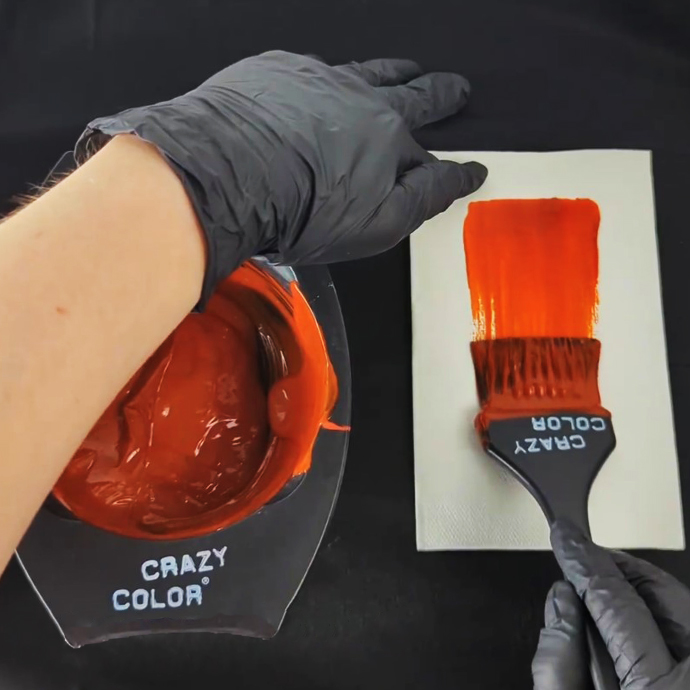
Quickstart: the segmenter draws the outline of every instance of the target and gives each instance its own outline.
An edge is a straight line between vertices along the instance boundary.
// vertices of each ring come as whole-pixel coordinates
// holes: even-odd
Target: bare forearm
[[[0,423],[0,570],[6,562],[37,509],[80,442],[127,379],[193,307],[199,296],[204,271],[204,242],[186,193],[166,163],[152,147],[129,136],[117,137],[76,172],[0,227]]]

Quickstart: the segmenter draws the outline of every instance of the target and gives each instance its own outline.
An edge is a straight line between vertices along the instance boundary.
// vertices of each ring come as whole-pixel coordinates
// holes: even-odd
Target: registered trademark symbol
[[[205,576],[204,576],[201,581],[203,585],[205,585],[209,584],[209,577]]]

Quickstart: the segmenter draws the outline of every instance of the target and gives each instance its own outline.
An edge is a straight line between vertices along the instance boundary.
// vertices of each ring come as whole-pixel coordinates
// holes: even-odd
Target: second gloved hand
[[[557,523],[551,533],[554,552],[569,583],[557,583],[547,597],[545,625],[532,666],[535,690],[590,690],[585,637],[585,605],[595,622],[614,662],[622,690],[687,690],[690,686],[690,590],[672,576],[647,562],[624,553],[610,551],[594,544],[572,525]]]
[[[425,74],[413,61],[382,60],[331,67],[314,58],[274,51],[230,65],[190,92],[166,102],[133,109],[91,122],[75,148],[78,160],[82,160],[115,134],[133,133],[158,147],[183,182],[205,234],[208,248],[206,273],[200,305],[204,306],[218,282],[249,257],[259,253],[286,265],[334,262],[372,255],[395,245],[427,219],[446,209],[454,200],[476,190],[486,178],[486,169],[478,163],[460,164],[438,161],[415,142],[409,131],[458,112],[466,103],[470,86],[462,76],[447,73]]]

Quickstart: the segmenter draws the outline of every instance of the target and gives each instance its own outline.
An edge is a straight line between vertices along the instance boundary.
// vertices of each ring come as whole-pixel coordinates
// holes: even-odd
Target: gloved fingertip
[[[479,162],[471,161],[463,165],[469,176],[470,180],[470,193],[475,191],[481,187],[487,178],[488,174],[488,168]]]
[[[553,524],[551,532],[551,542],[554,554],[559,565],[567,580],[574,586],[580,597],[592,586],[592,579],[609,578],[609,590],[613,581],[619,582],[625,580],[611,553],[606,549],[597,545],[572,522],[559,520]]]
[[[535,690],[582,690],[590,687],[585,642],[585,618],[583,605],[572,586],[563,580],[555,582],[547,597],[545,605],[545,625],[540,634],[537,651],[532,663],[532,671]]]
[[[464,94],[466,100],[470,97],[472,89],[469,80],[465,77],[459,74],[453,74],[453,75],[458,86]]]
[[[461,110],[467,103],[471,93],[471,86],[469,80],[460,74],[448,72],[438,72],[425,75],[416,82],[411,82],[417,84],[425,90],[429,90],[437,95],[438,103],[442,105],[442,116],[446,117]]]
[[[580,544],[589,541],[581,529],[569,520],[565,519],[560,519],[555,521],[551,527],[550,538],[553,550],[557,553],[568,549],[574,545]]]
[[[429,72],[422,77],[422,81],[430,82],[438,86],[443,86],[445,89],[469,95],[471,88],[469,80],[464,76],[455,72]]]
[[[581,596],[586,584],[586,577],[582,577],[592,569],[589,564],[593,556],[591,552],[594,546],[581,530],[569,520],[558,520],[552,526],[550,537],[553,551],[557,561],[567,579],[574,585]]]
[[[564,620],[570,622],[577,618],[579,614],[580,600],[574,588],[566,581],[561,580],[554,583],[549,592],[546,599],[545,606],[544,618],[546,626],[551,628],[559,626]]]
[[[396,59],[387,61],[395,64],[397,73],[400,78],[410,80],[423,74],[425,69],[415,60],[403,59]]]
[[[464,197],[474,192],[481,187],[488,175],[488,171],[485,166],[477,162],[460,163],[444,160],[434,164],[438,173],[441,174],[444,190],[450,201]]]
[[[549,591],[545,602],[544,611],[544,619],[546,627],[552,627],[556,624],[560,617],[559,615],[558,608],[555,601],[557,599],[560,581],[554,584]]]

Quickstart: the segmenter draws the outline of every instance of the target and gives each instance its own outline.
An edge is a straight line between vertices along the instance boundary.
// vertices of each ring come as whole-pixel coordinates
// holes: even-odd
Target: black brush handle
[[[590,487],[602,465],[615,446],[615,437],[610,418],[574,412],[560,412],[555,414],[491,421],[484,437],[486,449],[513,473],[538,501],[550,525],[557,519],[568,519],[587,535],[591,537],[587,506]],[[620,685],[611,656],[592,618],[588,616],[586,630],[590,672],[595,690],[620,690]]]

